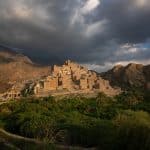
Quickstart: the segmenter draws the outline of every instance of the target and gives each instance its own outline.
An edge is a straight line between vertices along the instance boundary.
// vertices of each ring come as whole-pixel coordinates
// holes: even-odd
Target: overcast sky
[[[120,63],[124,65],[131,62],[150,64],[150,0],[0,0],[0,44],[6,45],[20,49],[20,51],[29,56],[36,62],[45,64],[62,63],[64,60],[69,59],[76,61],[82,64],[86,64],[91,69],[102,71],[106,70],[112,66]]]

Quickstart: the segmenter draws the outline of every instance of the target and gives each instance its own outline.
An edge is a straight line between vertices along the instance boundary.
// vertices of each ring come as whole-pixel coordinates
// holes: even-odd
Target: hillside
[[[21,82],[25,80],[30,80],[42,77],[48,75],[50,72],[50,67],[41,66],[33,63],[28,57],[14,51],[6,47],[0,46],[0,81],[1,85],[0,88],[0,92],[4,92],[5,91],[9,88],[11,87],[11,83],[16,82]]]
[[[102,73],[101,72],[101,76],[105,79],[109,80],[112,85],[120,86],[120,87],[124,88],[132,86],[141,87],[146,87],[148,88],[150,81],[150,65],[145,66],[141,64],[137,64],[131,63],[126,66],[118,65],[114,67],[110,70],[106,72]]]

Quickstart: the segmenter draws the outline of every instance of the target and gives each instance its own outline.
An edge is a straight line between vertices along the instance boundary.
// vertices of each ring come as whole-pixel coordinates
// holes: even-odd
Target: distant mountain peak
[[[134,67],[141,66],[142,68],[143,64],[131,63],[130,63],[125,67]]]
[[[114,71],[119,69],[124,67],[122,66],[124,65],[118,64],[116,65],[112,68],[113,71],[114,69]]]
[[[103,78],[109,80],[112,85],[115,85],[123,87],[134,86],[138,86],[143,87],[148,83],[150,82],[150,77],[149,79],[150,71],[150,65],[145,66],[142,64],[131,63],[126,66],[116,66],[106,72],[102,74]]]
[[[33,62],[26,56],[21,53],[15,51],[15,48],[11,48],[3,45],[0,45],[0,61],[1,63],[5,63],[6,61],[6,63],[10,62],[8,63],[13,62],[23,62],[32,64]]]
[[[17,52],[11,48],[4,45],[0,45],[0,52],[2,52],[12,54],[17,54]]]

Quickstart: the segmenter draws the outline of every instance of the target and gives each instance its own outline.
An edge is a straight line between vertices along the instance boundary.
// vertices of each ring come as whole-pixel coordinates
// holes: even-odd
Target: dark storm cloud
[[[101,6],[100,7],[99,15],[103,14],[103,17],[106,17],[109,21],[111,31],[112,29],[112,34],[114,38],[117,38],[123,42],[129,42],[133,43],[144,42],[150,35],[149,24],[150,26],[150,20],[148,19],[150,15],[150,2],[147,0],[123,0],[125,1],[117,0],[104,0]]]
[[[145,44],[149,45],[150,32],[149,28],[150,24],[149,15],[150,17],[150,4],[148,0],[98,0],[49,0],[1,0],[0,3],[0,43],[3,44],[23,49],[23,53],[27,54],[37,62],[48,64],[64,61],[66,59],[71,59],[82,63],[89,64],[103,65],[107,67],[108,62],[114,64],[117,62],[128,61],[132,61],[132,60],[148,62],[150,57],[149,47],[144,48]],[[128,42],[130,44],[126,46]]]

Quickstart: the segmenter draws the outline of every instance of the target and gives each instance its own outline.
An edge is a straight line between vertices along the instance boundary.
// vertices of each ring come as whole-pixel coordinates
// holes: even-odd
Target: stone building
[[[6,93],[6,98],[9,99],[17,99],[21,97],[21,95],[20,91],[15,90],[11,90],[11,91]]]
[[[63,89],[66,89],[71,90],[73,86],[73,82],[72,79],[70,75],[64,75],[62,78],[62,85]]]
[[[5,100],[12,99],[18,99],[22,96],[21,91],[21,89],[17,87],[13,86],[11,89],[1,95],[1,99]]]
[[[39,83],[37,83],[34,88],[34,93],[36,96],[39,92],[40,93],[41,88],[42,90],[42,85]]]
[[[58,86],[58,77],[56,76],[57,77],[53,76],[48,76],[44,82],[44,88],[46,91],[53,90],[57,90]]]
[[[80,89],[83,90],[87,90],[88,88],[88,81],[87,77],[81,77],[80,82]]]
[[[94,90],[93,89],[95,85],[95,79],[91,77],[89,77],[88,80],[88,87],[90,90]]]
[[[35,94],[54,91],[57,92],[58,90],[61,91],[66,90],[69,92],[86,91],[84,92],[91,91],[101,91],[105,93],[109,93],[116,91],[110,86],[109,82],[101,78],[96,72],[88,70],[88,69],[80,65],[69,60],[68,60],[61,66],[54,65],[52,71],[51,75],[47,77],[42,81],[41,82],[36,84],[34,91],[35,91]]]

